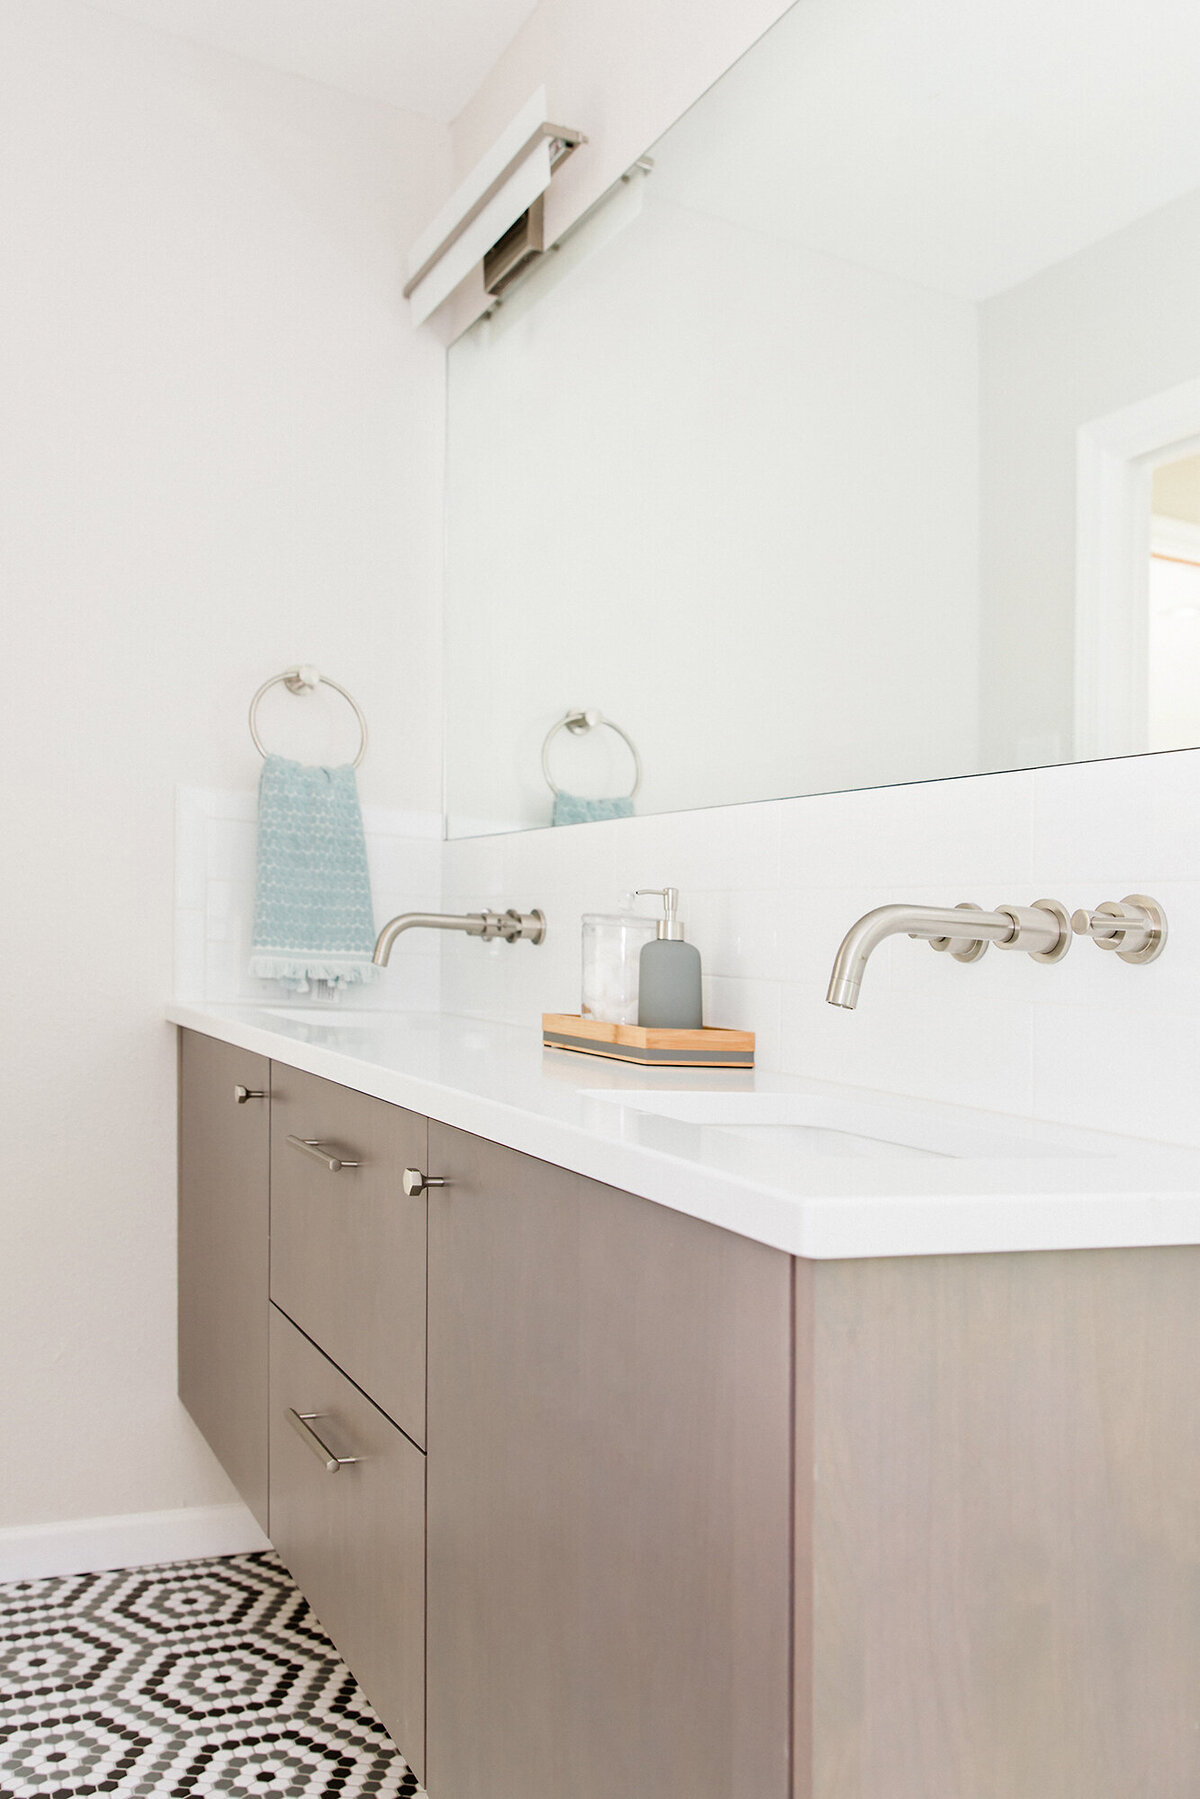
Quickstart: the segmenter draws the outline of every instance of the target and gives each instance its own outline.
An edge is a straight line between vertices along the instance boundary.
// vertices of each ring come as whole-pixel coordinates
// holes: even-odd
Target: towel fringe
[[[274,953],[257,950],[250,957],[249,971],[252,977],[278,980],[290,990],[299,993],[308,993],[311,982],[323,982],[333,989],[369,984],[377,978],[379,970],[372,962],[352,959],[342,962],[335,959],[298,955],[286,952]]]

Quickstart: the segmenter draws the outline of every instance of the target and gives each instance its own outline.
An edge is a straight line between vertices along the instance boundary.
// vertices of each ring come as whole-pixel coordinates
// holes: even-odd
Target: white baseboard
[[[222,1556],[268,1549],[272,1546],[247,1507],[239,1502],[138,1514],[110,1516],[0,1529],[0,1582],[47,1577]]]

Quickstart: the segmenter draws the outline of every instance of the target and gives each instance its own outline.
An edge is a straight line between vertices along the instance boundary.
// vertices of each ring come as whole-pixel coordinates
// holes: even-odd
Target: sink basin
[[[297,1007],[266,1008],[268,1016],[292,1023],[336,1029],[348,1029],[360,1027],[379,1015],[363,1009],[342,1011],[333,1009]]]
[[[783,1148],[809,1156],[903,1159],[951,1158],[974,1159],[1068,1157],[1099,1153],[1094,1144],[1084,1147],[1082,1133],[966,1111],[961,1120],[940,1109],[887,1101],[778,1092],[729,1092],[682,1090],[593,1090],[588,1097],[699,1131],[706,1146],[735,1139],[764,1148]]]

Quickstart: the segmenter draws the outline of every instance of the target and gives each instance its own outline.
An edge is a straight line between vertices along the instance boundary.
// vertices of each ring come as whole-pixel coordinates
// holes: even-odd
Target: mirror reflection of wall
[[[1106,645],[1103,606],[1076,631],[1080,433],[1122,407],[1200,377],[1200,149],[1191,100],[1200,85],[1200,20],[1171,0],[1050,10],[1025,0],[1004,9],[922,0],[919,31],[899,0],[804,0],[652,149],[653,172],[635,176],[450,351],[447,803],[453,835],[548,824],[553,800],[539,768],[544,734],[570,708],[597,708],[635,738],[645,767],[637,811],[656,811],[948,775],[1200,741],[1183,651],[1188,601],[1153,602],[1140,715],[1098,699],[1080,725],[1081,661],[1123,662],[1123,636]],[[585,798],[628,792],[628,757],[614,733],[596,731],[566,746],[556,779]]]

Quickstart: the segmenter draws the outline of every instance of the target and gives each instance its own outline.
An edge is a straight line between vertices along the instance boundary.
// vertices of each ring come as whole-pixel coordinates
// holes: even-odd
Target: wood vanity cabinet
[[[433,1798],[437,1799],[1106,1799],[1195,1799],[1200,1790],[1200,1246],[808,1261],[187,1031],[181,1048],[180,1394]],[[268,1301],[268,1102],[234,1097],[274,1086],[270,1296]],[[335,1172],[286,1143],[292,1134],[360,1164]],[[401,1181],[406,1162],[448,1183],[408,1199]]]
[[[193,1031],[179,1033],[178,1382],[179,1396],[264,1531],[268,1529],[267,1334],[269,1119],[270,1064],[264,1059]]]
[[[616,1792],[657,1799],[786,1799],[789,1727],[791,1258],[775,1250],[447,1127],[430,1124],[430,1167],[448,1183],[430,1194],[428,1460],[428,1786],[435,1799],[607,1799]]]
[[[399,1108],[184,1032],[181,1112],[181,1394],[433,1799],[598,1799],[623,1790],[645,1799],[788,1799],[792,1261],[784,1254],[455,1130],[431,1126]],[[266,1091],[271,1082],[271,1268],[267,1260],[268,1126],[266,1101],[235,1102],[235,1084]],[[406,1163],[449,1182],[416,1199],[403,1194]],[[336,1173],[286,1142],[311,1139],[349,1165]]]
[[[1200,1247],[1174,1246],[797,1261],[797,1426],[796,1799],[1195,1799],[1200,1792],[1200,1332]]]

